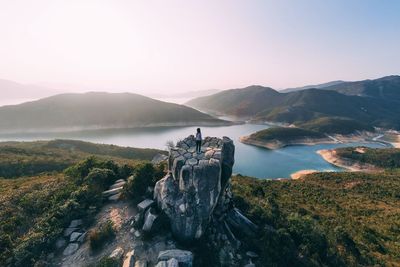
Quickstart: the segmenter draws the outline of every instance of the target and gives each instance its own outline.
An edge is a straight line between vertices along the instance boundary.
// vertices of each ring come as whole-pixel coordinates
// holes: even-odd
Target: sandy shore
[[[301,170],[291,174],[291,178],[294,179],[299,179],[305,176],[306,175],[318,172],[317,170]]]
[[[352,171],[373,172],[377,172],[382,171],[382,169],[373,165],[365,163],[361,163],[353,160],[338,157],[336,151],[334,150],[320,150],[316,152],[321,155],[323,159],[332,164],[339,167]]]

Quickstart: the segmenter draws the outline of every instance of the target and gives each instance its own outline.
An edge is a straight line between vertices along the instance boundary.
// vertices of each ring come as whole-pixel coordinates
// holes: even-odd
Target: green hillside
[[[253,140],[261,141],[266,142],[277,140],[281,142],[285,142],[302,139],[307,138],[324,138],[325,136],[324,134],[314,131],[299,128],[285,127],[275,127],[271,128],[268,128],[264,130],[259,131],[250,135],[249,138]]]
[[[181,105],[163,102],[139,95],[127,93],[109,94],[111,93],[87,93],[83,94],[64,94],[18,105],[0,107],[0,132],[43,131],[85,129],[112,128],[122,128],[171,125],[204,124],[210,125],[226,123],[194,109]]]
[[[350,173],[318,173],[307,175],[303,180],[262,180],[239,176],[233,178],[233,188],[236,205],[245,212],[248,217],[261,226],[261,231],[257,239],[252,241],[266,266],[397,266],[400,261],[400,196],[398,190],[400,186],[400,176],[398,172],[387,172],[378,174]],[[277,231],[272,231],[269,226],[273,226]]]
[[[324,117],[330,117],[352,119],[367,125],[388,128],[400,129],[400,105],[385,93],[385,97],[375,97],[342,94],[333,90],[327,90],[329,87],[321,89],[310,89],[286,93],[280,93],[270,88],[259,86],[253,86],[241,89],[226,90],[214,95],[195,99],[188,102],[187,105],[203,110],[240,117],[244,117],[258,121],[268,121],[294,123],[299,125],[310,121]],[[400,87],[394,81],[388,91],[393,93],[400,92]],[[381,88],[378,83],[372,83]],[[338,87],[343,84],[337,84]]]
[[[70,140],[56,140],[52,141],[22,142],[6,142],[0,143],[0,177],[11,178],[36,175],[45,172],[54,172],[61,171],[70,166],[90,156],[94,155],[103,159],[111,159],[121,164],[131,164],[140,160],[151,160],[157,154],[166,152],[154,149],[144,149],[125,147],[121,147],[113,145],[109,145],[95,144],[87,142]]]
[[[366,131],[373,132],[374,128],[373,127],[355,120],[350,119],[338,118],[326,117],[322,117],[299,125],[299,127],[309,130],[318,132],[322,133],[335,134],[351,134],[357,131]]]

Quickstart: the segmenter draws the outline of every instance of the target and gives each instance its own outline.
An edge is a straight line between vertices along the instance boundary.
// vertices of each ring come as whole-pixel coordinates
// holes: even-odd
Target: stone
[[[125,256],[122,267],[134,267],[135,265],[135,251],[133,250],[131,251],[129,251]]]
[[[66,240],[63,238],[58,238],[55,244],[57,249],[61,249],[61,248],[65,247],[66,243]]]
[[[168,156],[163,154],[158,154],[160,153],[156,154],[153,158],[151,162],[154,164],[160,164],[162,162],[167,160],[168,158]]]
[[[146,199],[144,200],[137,205],[137,207],[139,211],[140,212],[144,212],[155,203],[152,199]]]
[[[69,256],[73,254],[78,250],[79,246],[79,244],[77,243],[71,243],[64,249],[63,254],[63,256]]]
[[[155,267],[168,267],[167,262],[168,261],[159,261]]]
[[[247,264],[243,267],[256,267],[256,265],[250,262],[250,263]]]
[[[119,193],[122,191],[123,187],[120,187],[112,189],[102,192],[102,194],[104,197],[108,197]]]
[[[79,232],[73,232],[70,236],[70,240],[68,241],[73,242],[77,241],[77,239],[83,234]]]
[[[152,213],[152,209],[151,208],[147,210],[145,215],[144,222],[142,229],[143,231],[148,233],[152,232],[154,224],[158,216]]]
[[[177,259],[173,258],[167,261],[167,267],[179,267],[179,263]]]
[[[180,266],[191,267],[193,263],[193,253],[190,251],[175,249],[171,249],[173,250],[169,250],[161,251],[158,256],[158,261],[167,261],[173,258],[177,260],[180,264]]]
[[[116,259],[114,260],[121,261],[122,257],[124,253],[124,249],[122,247],[118,247],[110,254],[109,258]]]
[[[225,148],[220,149],[223,155],[222,160],[212,159],[208,161],[191,158],[186,161],[191,165],[183,165],[174,160],[174,163],[165,177],[156,183],[154,195],[158,208],[164,212],[170,220],[171,228],[175,238],[181,241],[189,242],[201,238],[208,226],[210,217],[219,200],[222,191],[223,193],[222,180],[230,178],[234,155],[234,148],[233,141],[229,139],[225,139],[222,143]],[[230,159],[225,163],[224,158]],[[225,155],[225,153],[232,153],[232,155]],[[214,142],[219,142],[216,137]],[[230,175],[227,178],[222,175]],[[188,193],[192,197],[186,197]],[[188,143],[185,138],[185,143]],[[223,168],[226,169],[224,173]]]
[[[255,258],[259,257],[258,254],[254,253],[256,252],[251,251],[247,251],[246,254],[249,258]]]
[[[136,238],[140,238],[141,236],[141,235],[140,231],[136,230],[134,233],[134,235]]]
[[[121,181],[123,182],[115,183],[114,184],[110,186],[109,190],[121,187],[122,187],[127,183],[125,181]]]
[[[109,197],[108,198],[109,201],[116,201],[120,200],[120,199],[122,195],[122,193],[118,193]]]
[[[84,232],[84,234],[83,232],[77,240],[77,242],[82,243],[86,240],[87,234],[87,232]]]
[[[137,267],[147,267],[147,261],[141,259],[136,261],[134,266]]]
[[[144,218],[144,213],[142,212],[140,212],[136,214],[134,220],[134,227],[137,228],[137,229],[142,227],[143,226]]]
[[[234,229],[238,232],[240,232],[250,237],[255,237],[258,230],[258,228],[256,225],[243,215],[240,212],[237,208],[233,208],[235,209],[230,210],[227,215],[226,218],[227,223]]]
[[[81,219],[75,219],[77,220],[72,220],[70,223],[69,228],[75,228],[82,225],[82,223],[83,223]]]
[[[70,236],[74,231],[78,230],[78,228],[73,227],[75,228],[68,227],[70,228],[66,228],[64,231],[64,237]]]
[[[125,180],[123,179],[119,179],[114,182],[117,183],[125,182]]]

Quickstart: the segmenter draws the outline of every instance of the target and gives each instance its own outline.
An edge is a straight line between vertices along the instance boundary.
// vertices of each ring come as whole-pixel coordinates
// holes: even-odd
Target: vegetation
[[[115,232],[112,221],[107,221],[101,225],[97,228],[90,231],[88,236],[90,247],[92,250],[96,251],[100,249],[104,246],[105,243],[109,241],[115,237]]]
[[[282,142],[287,142],[307,138],[327,138],[324,134],[314,131],[291,127],[275,127],[271,128],[268,128],[264,130],[259,131],[250,135],[250,139],[267,142],[271,141],[278,140]]]
[[[270,266],[396,266],[400,260],[400,250],[398,245],[400,241],[400,194],[398,190],[400,183],[400,176],[398,171],[388,171],[380,174],[352,173],[317,173],[309,175],[303,180],[285,180],[281,181],[261,180],[240,176],[233,177],[233,188],[236,205],[261,227],[259,238],[251,241],[260,254],[262,262]],[[270,230],[269,225],[274,227],[276,231]]]
[[[342,158],[346,158],[361,162],[371,164],[383,168],[400,168],[400,149],[394,148],[376,148],[360,147],[356,148],[352,147],[345,148],[339,148],[335,149],[337,156]]]
[[[82,129],[117,128],[121,128],[142,127],[160,124],[205,123],[216,124],[227,123],[191,108],[181,105],[163,102],[139,95],[128,93],[121,93],[117,94],[92,92],[83,94],[66,94],[58,95],[31,102],[18,105],[0,107],[0,131],[9,133],[20,132],[25,130],[36,131],[57,130],[78,128]]]
[[[129,177],[127,182],[124,187],[124,194],[128,196],[133,199],[137,199],[137,198],[142,196],[149,186],[154,186],[155,183],[165,175],[164,171],[165,169],[165,165],[160,165],[156,167],[150,163],[143,163],[135,167],[133,175]]]
[[[55,242],[73,219],[82,218],[85,224],[90,224],[92,219],[103,203],[102,192],[118,179],[125,178],[135,173],[138,181],[149,169],[146,164],[142,163],[141,156],[145,159],[158,150],[145,150],[125,148],[115,148],[111,146],[98,146],[99,157],[89,156],[82,146],[96,147],[96,145],[71,141],[56,141],[52,142],[14,143],[0,143],[0,153],[5,156],[0,158],[1,165],[13,179],[0,178],[0,266],[6,266],[10,264],[16,266],[29,266],[46,263],[46,255],[53,250]],[[104,240],[104,236],[109,236],[110,228],[107,226],[99,232],[98,245]],[[32,165],[28,168],[21,168],[18,162],[24,162]],[[157,176],[162,167],[153,169],[154,173],[151,180]],[[116,152],[111,156],[107,156],[110,150]],[[43,169],[36,167],[43,163]],[[16,164],[11,164],[14,159]],[[59,168],[54,166],[63,166]]]
[[[393,77],[386,77],[379,80],[359,82],[364,84],[365,91],[372,92],[367,94],[357,94],[359,93],[347,94],[341,93],[329,87],[321,89],[310,89],[285,93],[280,93],[268,87],[256,86],[252,86],[241,89],[226,90],[215,95],[197,98],[188,102],[188,105],[201,109],[234,116],[249,118],[260,121],[269,121],[293,123],[297,125],[321,118],[328,117],[351,119],[367,125],[391,128],[400,129],[400,105],[398,104],[399,96],[399,76]],[[334,85],[340,88],[345,83]]]
[[[113,145],[107,145],[95,144],[87,142],[70,140],[56,140],[52,141],[24,142],[6,142],[0,143],[0,177],[9,178],[14,178],[22,176],[30,176],[45,172],[59,172],[76,163],[92,155],[96,155],[99,158],[106,159],[110,159],[121,164],[126,164],[135,165],[138,161],[145,160],[151,160],[156,154],[165,152],[154,149],[142,149],[126,147],[120,147]]]
[[[299,127],[309,130],[321,133],[334,134],[345,134],[343,135],[355,133],[357,131],[365,131],[374,132],[374,128],[368,125],[351,119],[340,118],[322,117],[303,124],[299,125]]]

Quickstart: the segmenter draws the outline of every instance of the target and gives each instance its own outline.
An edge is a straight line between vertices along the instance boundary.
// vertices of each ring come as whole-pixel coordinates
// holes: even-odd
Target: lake
[[[236,149],[235,158],[234,173],[239,173],[245,175],[261,178],[286,178],[296,171],[307,169],[313,169],[323,171],[341,171],[341,169],[334,166],[323,160],[315,151],[322,149],[330,149],[338,147],[364,145],[372,147],[382,147],[382,144],[374,143],[362,144],[358,143],[346,144],[329,144],[310,146],[291,146],[276,150],[269,150],[253,146],[243,144],[238,141],[240,136],[246,135],[269,127],[267,125],[249,124],[243,124],[241,125],[211,127],[202,127],[203,136],[216,136],[218,137],[227,136],[234,140]],[[195,133],[196,127],[156,127],[152,128],[100,130],[57,133],[31,133],[7,135],[0,135],[0,141],[27,141],[61,139],[72,139],[88,141],[98,143],[111,144],[143,148],[149,148],[166,149],[166,142],[170,140],[175,142],[178,140]]]

